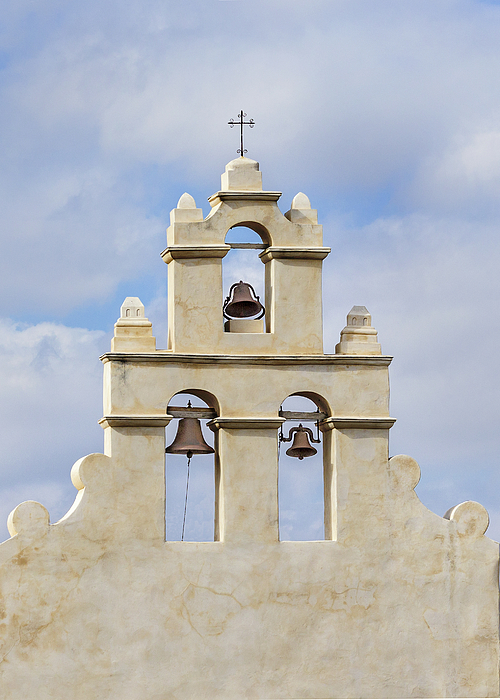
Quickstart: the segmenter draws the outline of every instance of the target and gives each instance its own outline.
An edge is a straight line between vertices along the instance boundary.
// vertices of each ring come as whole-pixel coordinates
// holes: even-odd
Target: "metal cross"
[[[243,146],[243,126],[247,125],[251,128],[253,128],[255,124],[253,118],[248,121],[244,121],[244,118],[248,115],[241,110],[238,116],[239,122],[232,119],[228,122],[231,128],[236,125],[240,124],[240,148],[236,151],[243,157],[247,150]]]

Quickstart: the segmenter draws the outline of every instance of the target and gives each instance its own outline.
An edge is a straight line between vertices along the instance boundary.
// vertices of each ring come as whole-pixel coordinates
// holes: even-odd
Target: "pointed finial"
[[[304,210],[311,209],[310,199],[302,192],[298,192],[292,200],[291,209]]]
[[[185,192],[179,199],[177,205],[177,209],[196,209],[196,203],[193,197],[189,193]]]
[[[294,197],[292,201],[290,210],[284,214],[286,218],[293,223],[306,224],[317,223],[318,220],[317,215],[317,210],[311,208],[310,198],[302,192],[298,192]]]

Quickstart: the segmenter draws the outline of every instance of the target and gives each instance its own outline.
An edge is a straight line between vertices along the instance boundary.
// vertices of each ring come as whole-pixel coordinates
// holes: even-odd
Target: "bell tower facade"
[[[243,157],[229,163],[221,179],[222,189],[209,198],[212,210],[206,220],[190,195],[184,194],[171,214],[171,224],[167,231],[168,246],[161,256],[168,265],[169,295],[168,299],[169,327],[168,349],[176,353],[199,353],[233,355],[302,355],[323,353],[321,273],[323,260],[331,250],[322,246],[322,229],[307,197],[301,193],[294,198],[290,211],[283,215],[276,204],[282,193],[262,190],[262,177],[256,161]],[[265,266],[265,301],[266,313],[263,331],[244,336],[237,332],[225,332],[222,314],[222,260],[232,247],[225,242],[227,231],[238,226],[245,226],[254,230],[262,240],[261,259]]]
[[[428,511],[413,492],[421,473],[416,461],[404,455],[389,458],[389,432],[395,421],[389,414],[389,356],[383,355],[367,308],[353,306],[334,352],[324,352],[322,334],[322,263],[331,250],[323,246],[322,229],[307,197],[299,192],[286,215],[278,209],[279,192],[263,190],[258,163],[242,156],[228,164],[206,219],[190,194],[183,194],[171,215],[163,258],[168,267],[168,348],[159,350],[140,299],[126,297],[109,353],[104,354],[104,453],[81,458],[70,472],[78,496],[65,518],[51,525],[44,506],[30,501],[17,506],[8,520],[11,539],[0,545],[0,593],[5,603],[4,661],[0,660],[0,679],[6,700],[18,700],[19,691],[42,700],[122,698],[127,700],[271,698],[402,697],[497,697],[499,692],[498,585],[498,545],[485,536],[489,516],[480,504],[468,501],[450,509],[442,518]],[[168,454],[214,454],[215,501],[213,542],[167,541],[165,530],[165,449]],[[288,453],[307,468],[307,457],[319,450],[323,455],[323,540],[285,542],[279,520],[280,441],[291,441]],[[259,235],[258,254],[265,267],[265,293],[260,300],[247,282],[236,279],[226,299],[222,283],[223,259],[235,244],[225,242],[229,229],[245,226]],[[312,401],[314,411],[283,411],[284,399],[299,396]],[[198,420],[207,419],[215,447],[207,446],[196,427]],[[188,418],[167,448],[165,426]],[[179,406],[178,394],[194,395],[205,407]],[[294,421],[288,436],[281,434],[284,421]]]

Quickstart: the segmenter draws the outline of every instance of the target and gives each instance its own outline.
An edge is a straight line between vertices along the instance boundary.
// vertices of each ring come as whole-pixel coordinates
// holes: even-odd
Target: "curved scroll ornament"
[[[7,522],[8,531],[13,538],[16,535],[41,536],[47,532],[50,520],[48,511],[43,505],[36,501],[28,500],[20,504],[9,514]]]
[[[419,466],[415,459],[407,455],[397,455],[389,459],[389,464],[392,477],[396,487],[397,487],[403,491],[412,491],[417,485],[419,483],[421,474]]]
[[[448,520],[456,522],[459,536],[478,537],[485,533],[489,525],[489,515],[486,509],[480,503],[473,501],[466,501],[448,510],[443,517]]]

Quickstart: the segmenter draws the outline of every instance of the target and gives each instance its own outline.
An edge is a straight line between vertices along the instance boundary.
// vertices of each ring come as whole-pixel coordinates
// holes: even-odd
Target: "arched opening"
[[[166,515],[166,539],[170,541],[214,541],[216,534],[215,520],[217,511],[216,500],[216,445],[214,445],[214,434],[207,427],[207,422],[218,414],[218,405],[215,397],[205,391],[190,389],[176,394],[170,400],[166,412],[173,417],[166,429]],[[190,422],[182,421],[186,418],[190,418]]]
[[[227,301],[232,301],[231,287],[241,281],[250,285],[253,290],[249,290],[249,299],[258,298],[258,302],[265,307],[265,266],[259,258],[259,253],[267,247],[267,236],[262,227],[252,227],[248,224],[243,224],[231,228],[226,235],[225,243],[230,245],[231,249],[222,261],[223,293],[223,304]],[[235,324],[228,323],[225,317],[224,330],[229,331],[244,332],[265,332],[266,328],[265,318],[258,323],[247,325],[244,331]],[[255,310],[255,316],[262,316],[257,304]]]
[[[322,398],[314,394],[305,392],[288,396],[280,407],[280,415],[286,419],[280,431],[278,484],[280,540],[318,540],[325,539],[324,475],[323,436],[319,430],[319,422],[328,415],[328,408]]]

